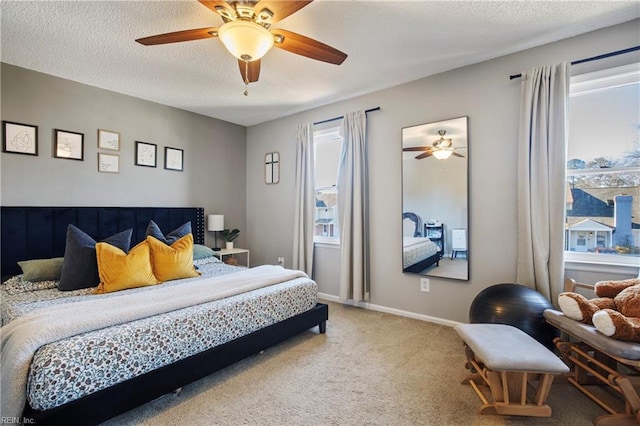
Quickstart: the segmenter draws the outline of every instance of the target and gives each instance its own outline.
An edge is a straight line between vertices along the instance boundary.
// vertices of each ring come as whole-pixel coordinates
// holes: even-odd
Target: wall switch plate
[[[284,257],[278,257],[277,260],[277,264],[283,267],[284,267]]]
[[[426,278],[421,278],[420,283],[420,290],[423,292],[430,292],[430,280]]]

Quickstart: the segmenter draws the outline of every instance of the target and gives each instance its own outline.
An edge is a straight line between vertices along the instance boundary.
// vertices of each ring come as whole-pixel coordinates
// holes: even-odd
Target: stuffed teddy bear
[[[589,299],[577,293],[571,292],[561,293],[558,298],[558,303],[563,313],[568,317],[586,324],[594,325],[597,330],[605,335],[619,340],[640,343],[640,278],[636,278],[618,281],[603,281],[596,283],[594,288],[597,298]]]

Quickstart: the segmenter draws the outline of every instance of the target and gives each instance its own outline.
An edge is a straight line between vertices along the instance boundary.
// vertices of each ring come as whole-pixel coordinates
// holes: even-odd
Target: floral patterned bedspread
[[[308,278],[298,278],[293,280],[204,304],[115,326],[93,331],[45,345],[36,352],[29,373],[27,387],[27,399],[31,407],[37,410],[47,410],[214,347],[311,309],[317,303],[317,284]],[[23,281],[20,276],[7,280],[1,287],[3,324],[29,312],[38,307],[70,302],[97,295],[88,296],[94,289],[63,292],[57,290],[55,281],[34,283]],[[239,268],[227,265],[212,258],[194,262],[204,278],[236,272]],[[162,284],[176,286],[184,282],[200,278],[191,278]],[[109,293],[97,297],[111,297]]]

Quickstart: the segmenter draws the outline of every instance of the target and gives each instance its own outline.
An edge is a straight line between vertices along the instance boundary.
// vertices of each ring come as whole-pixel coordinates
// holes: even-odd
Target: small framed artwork
[[[181,149],[173,148],[169,147],[165,147],[165,166],[164,168],[168,170],[183,171],[183,150]]]
[[[108,130],[98,129],[98,148],[103,149],[116,151],[120,151],[120,133],[118,132]]]
[[[265,155],[265,182],[268,184],[275,184],[279,183],[279,170],[280,166],[279,159],[279,152],[272,152]]]
[[[3,121],[3,152],[38,156],[38,127],[33,125],[19,123],[7,121]]]
[[[54,129],[54,158],[61,158],[83,161],[84,145],[84,134],[80,133],[62,130],[58,129]]]
[[[135,150],[135,165],[139,166],[150,167],[157,167],[157,145],[152,143],[148,143],[139,141],[136,141]]]
[[[106,173],[119,173],[119,156],[115,154],[98,153],[98,171]]]

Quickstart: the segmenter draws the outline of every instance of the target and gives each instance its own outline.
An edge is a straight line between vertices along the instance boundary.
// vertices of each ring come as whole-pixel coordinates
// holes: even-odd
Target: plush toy
[[[561,310],[568,317],[581,322],[594,325],[597,330],[607,336],[620,340],[640,343],[640,278],[636,278],[618,281],[603,281],[596,283],[594,290],[598,298],[589,299],[577,293],[571,292],[561,293],[557,299]]]

